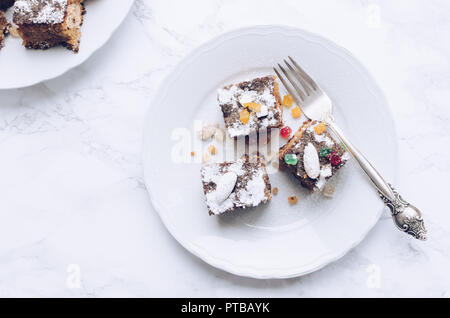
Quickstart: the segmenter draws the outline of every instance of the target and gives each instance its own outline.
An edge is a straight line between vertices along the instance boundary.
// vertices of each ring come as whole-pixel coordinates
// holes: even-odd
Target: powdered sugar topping
[[[216,183],[216,189],[208,194],[207,193],[208,201],[213,202],[220,205],[230,196],[235,186],[237,179],[237,174],[231,171],[221,175],[217,176],[215,179]]]
[[[14,7],[14,20],[16,23],[55,24],[61,23],[64,21],[68,0],[16,0]]]
[[[218,100],[221,105],[230,105],[233,111],[237,114],[243,109],[242,105],[253,102],[259,104],[261,107],[260,111],[256,113],[256,116],[251,116],[247,124],[243,124],[239,119],[227,124],[227,131],[231,138],[232,137],[247,135],[257,130],[277,126],[280,121],[276,118],[276,114],[281,111],[276,106],[277,101],[273,93],[274,85],[274,81],[269,81],[268,86],[263,89],[265,90],[254,90],[247,88],[242,89],[237,85],[233,85],[218,90]]]
[[[267,201],[266,192],[266,184],[264,179],[265,171],[261,164],[256,167],[252,165],[252,169],[249,172],[248,166],[244,168],[245,160],[241,159],[224,166],[217,163],[208,163],[203,165],[201,171],[203,183],[215,183],[215,188],[206,194],[206,202],[209,209],[215,215],[221,214],[235,207],[241,207],[256,206],[263,202]]]

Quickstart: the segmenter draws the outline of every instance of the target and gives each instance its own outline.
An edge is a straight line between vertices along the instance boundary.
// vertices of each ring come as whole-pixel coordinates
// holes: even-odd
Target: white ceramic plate
[[[223,126],[221,113],[216,101],[216,90],[223,85],[265,74],[274,74],[270,67],[289,55],[294,56],[311,74],[329,94],[335,104],[335,118],[344,130],[388,179],[393,180],[396,163],[396,142],[395,131],[386,100],[374,81],[360,63],[346,50],[319,36],[297,29],[279,26],[258,26],[238,30],[225,34],[201,46],[184,59],[164,82],[152,104],[145,126],[145,149],[144,154],[145,180],[153,205],[167,228],[177,241],[188,250],[213,266],[238,275],[259,278],[288,278],[310,273],[343,256],[361,241],[378,220],[384,208],[367,179],[352,160],[333,178],[336,185],[335,198],[329,199],[317,194],[312,195],[298,185],[296,180],[282,172],[269,174],[272,185],[281,189],[268,205],[219,217],[208,217],[200,177],[200,163],[176,163],[170,154],[181,144],[176,137],[190,131],[193,149],[196,141],[193,130],[193,120],[216,120]],[[284,118],[294,129],[304,120],[293,120],[289,111],[285,111]],[[295,206],[289,206],[287,197],[291,195],[297,195],[300,202]]]
[[[0,83],[0,89],[9,89],[29,86],[61,75],[72,68],[78,66],[86,60],[97,50],[103,46],[126,17],[135,0],[89,0],[85,3],[87,11],[84,17],[84,22],[82,28],[82,34],[79,53],[75,54],[65,48],[57,47],[45,51],[39,50],[28,50],[23,47],[21,43],[21,39],[14,38],[10,36],[6,39],[5,47],[0,51],[0,68],[1,72]],[[7,16],[11,15],[10,9]]]

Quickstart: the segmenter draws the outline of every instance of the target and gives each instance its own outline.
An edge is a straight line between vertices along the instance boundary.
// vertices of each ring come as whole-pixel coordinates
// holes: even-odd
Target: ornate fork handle
[[[379,173],[357,148],[348,140],[340,129],[335,123],[331,116],[330,119],[326,121],[327,126],[335,133],[368,176],[376,188],[381,198],[391,211],[393,220],[398,229],[420,240],[426,240],[427,236],[427,233],[420,210],[403,199],[397,191],[393,188],[391,184],[387,183]]]
[[[395,197],[395,201],[392,201],[387,198],[379,191],[379,195],[391,211],[392,217],[396,225],[400,230],[405,232],[413,236],[417,239],[422,240],[427,240],[427,231],[424,224],[421,212],[415,207],[403,199],[399,193],[393,188],[391,184],[388,184],[393,192]]]

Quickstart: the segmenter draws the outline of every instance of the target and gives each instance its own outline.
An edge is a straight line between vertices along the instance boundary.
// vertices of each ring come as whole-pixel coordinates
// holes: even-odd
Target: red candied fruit
[[[280,132],[282,137],[286,139],[287,138],[289,137],[292,132],[292,129],[288,126],[284,126],[286,127],[282,128]]]
[[[328,157],[328,159],[333,166],[338,166],[342,161],[341,157],[335,152],[332,152]]]

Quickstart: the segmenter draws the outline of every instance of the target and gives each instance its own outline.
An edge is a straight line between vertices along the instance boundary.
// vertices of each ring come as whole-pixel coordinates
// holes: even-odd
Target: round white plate
[[[335,104],[335,118],[342,128],[386,177],[393,180],[396,163],[396,141],[394,125],[383,94],[366,70],[349,52],[326,39],[302,30],[280,26],[257,26],[238,30],[220,36],[199,47],[181,62],[164,82],[152,104],[145,125],[144,163],[146,184],[153,204],[166,227],[179,243],[191,252],[213,266],[238,275],[259,278],[288,278],[310,273],[341,257],[358,244],[375,224],[384,210],[382,203],[364,175],[352,160],[333,178],[336,188],[335,197],[330,199],[317,194],[310,195],[293,177],[269,168],[272,187],[279,187],[279,193],[267,205],[222,216],[208,216],[200,176],[200,163],[180,163],[175,154],[187,144],[188,150],[197,149],[196,159],[201,160],[193,126],[195,120],[215,120],[224,125],[216,99],[216,90],[223,85],[265,74],[273,74],[271,67],[290,54],[301,63],[329,94]],[[285,110],[284,119],[295,130],[303,120],[293,120],[289,110]],[[300,200],[296,206],[289,206],[287,197],[296,194]],[[188,154],[186,161],[192,160]]]
[[[103,46],[126,17],[135,0],[90,0],[85,2],[86,12],[82,28],[82,33],[79,52],[76,54],[65,48],[61,47],[52,48],[44,51],[40,50],[33,50],[25,49],[20,38],[7,37],[5,47],[0,50],[0,68],[1,72],[0,81],[0,89],[9,89],[29,86],[47,80],[54,78],[79,65],[89,58],[94,52]],[[12,10],[9,10],[6,16],[12,16]]]

